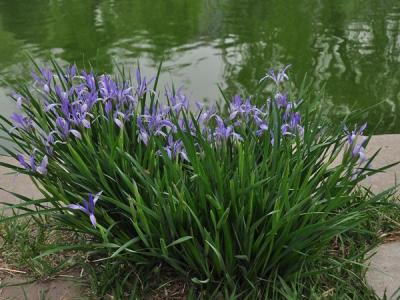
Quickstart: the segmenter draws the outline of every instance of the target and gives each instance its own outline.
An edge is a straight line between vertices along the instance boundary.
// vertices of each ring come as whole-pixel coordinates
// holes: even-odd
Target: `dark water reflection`
[[[216,83],[221,83],[229,92],[244,91],[251,92],[262,75],[269,67],[293,64],[291,72],[298,82],[305,73],[314,78],[316,88],[326,85],[326,94],[330,116],[335,119],[355,108],[365,107],[383,101],[381,105],[362,118],[375,125],[380,119],[379,133],[400,133],[400,2],[396,0],[333,0],[329,1],[267,0],[99,0],[0,0],[0,76],[12,81],[29,75],[29,63],[23,52],[28,50],[38,62],[46,62],[50,53],[63,62],[75,62],[80,65],[89,60],[100,71],[112,72],[114,62],[130,65],[140,60],[142,67],[149,73],[154,73],[158,62],[163,59],[165,68],[164,81],[182,82],[192,93],[194,99],[207,98],[210,102],[220,98]],[[12,108],[5,95],[8,91],[4,87],[0,87],[1,112],[8,115]]]

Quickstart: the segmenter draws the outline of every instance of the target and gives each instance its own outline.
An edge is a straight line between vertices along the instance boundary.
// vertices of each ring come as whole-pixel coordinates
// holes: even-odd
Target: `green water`
[[[51,53],[63,63],[75,62],[79,65],[88,60],[100,71],[113,72],[113,62],[132,65],[139,59],[142,66],[149,75],[153,74],[160,60],[164,60],[164,82],[183,83],[195,101],[205,98],[211,102],[219,98],[217,82],[230,92],[242,91],[251,93],[258,80],[269,67],[292,64],[291,73],[295,80],[299,82],[305,73],[313,77],[316,89],[326,85],[327,109],[331,117],[336,120],[351,110],[382,102],[379,106],[360,118],[369,122],[371,126],[379,124],[376,133],[400,133],[400,0],[394,0],[318,0],[313,1],[285,0],[119,0],[0,0],[0,77],[12,81],[29,76],[30,70],[29,61],[24,55],[27,50],[38,62],[45,63]],[[8,114],[14,109],[5,96],[9,91],[0,84],[1,113]]]

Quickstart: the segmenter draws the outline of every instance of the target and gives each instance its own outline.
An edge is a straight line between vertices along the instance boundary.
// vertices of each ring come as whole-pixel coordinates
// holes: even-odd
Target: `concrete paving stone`
[[[87,287],[82,286],[78,279],[70,278],[60,278],[44,281],[36,281],[25,284],[27,282],[32,281],[30,278],[19,275],[15,275],[11,276],[7,276],[2,279],[0,275],[0,284],[11,285],[0,288],[0,300],[18,300],[22,299],[37,300],[43,299],[56,300],[74,300],[89,299],[89,297],[84,295],[87,294]]]
[[[2,166],[0,166],[0,188],[16,193],[17,193],[32,199],[37,199],[41,197],[41,193],[34,185],[31,180],[29,176],[22,174],[10,174],[12,170]],[[11,203],[18,203],[21,201],[19,199],[4,190],[0,190],[0,202]],[[14,158],[10,157],[1,156],[0,161],[10,164],[16,164],[18,163]],[[0,206],[1,209],[1,203]]]
[[[400,241],[380,245],[376,250],[376,254],[371,259],[369,268],[366,275],[368,284],[372,287],[379,297],[383,298],[386,292],[387,299],[400,299]]]

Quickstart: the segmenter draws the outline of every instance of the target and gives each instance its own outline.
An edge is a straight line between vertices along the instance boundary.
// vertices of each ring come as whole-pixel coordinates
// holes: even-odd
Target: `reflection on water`
[[[399,107],[400,101],[400,3],[396,0],[340,0],[336,1],[258,0],[155,0],[151,1],[129,0],[68,0],[32,0],[26,1],[0,0],[0,76],[10,81],[29,76],[29,62],[24,54],[26,50],[38,61],[44,64],[51,53],[62,62],[75,62],[82,67],[87,60],[99,71],[112,72],[114,62],[126,65],[136,64],[139,59],[143,69],[149,73],[154,73],[159,62],[164,59],[164,71],[163,82],[183,83],[192,94],[194,100],[205,98],[210,102],[220,98],[216,84],[220,83],[229,92],[244,91],[251,92],[266,69],[278,65],[293,64],[292,72],[298,81],[306,73],[314,78],[316,89],[325,84],[330,116],[335,119],[354,109],[382,102],[379,108],[362,117],[374,125],[381,121],[378,133],[400,132]],[[12,108],[5,95],[7,91],[4,86],[0,86],[1,112],[8,115]]]

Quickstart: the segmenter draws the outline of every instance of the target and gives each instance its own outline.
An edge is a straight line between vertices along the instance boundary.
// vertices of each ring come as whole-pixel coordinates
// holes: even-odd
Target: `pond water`
[[[313,78],[315,89],[324,86],[329,114],[335,120],[352,110],[380,103],[377,107],[362,116],[360,121],[368,121],[371,127],[377,125],[376,133],[400,133],[400,0],[284,0],[75,0],[0,0],[0,78],[13,81],[29,76],[31,67],[25,53],[29,52],[39,63],[46,63],[51,54],[63,63],[75,62],[80,66],[89,60],[98,71],[113,72],[114,62],[129,66],[138,61],[149,75],[154,74],[160,60],[164,61],[163,81],[183,84],[191,93],[193,99],[213,102],[220,98],[217,82],[232,95],[236,92],[251,93],[261,76],[271,67],[292,64],[290,73],[298,83],[306,73]],[[1,114],[10,114],[14,107],[7,99],[8,89],[0,83]]]

